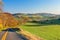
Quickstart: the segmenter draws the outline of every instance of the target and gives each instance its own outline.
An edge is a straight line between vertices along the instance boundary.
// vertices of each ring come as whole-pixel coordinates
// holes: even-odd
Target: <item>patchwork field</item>
[[[45,40],[60,40],[60,25],[42,25],[35,23],[27,23],[21,27],[22,29],[27,31],[37,36],[41,37]]]

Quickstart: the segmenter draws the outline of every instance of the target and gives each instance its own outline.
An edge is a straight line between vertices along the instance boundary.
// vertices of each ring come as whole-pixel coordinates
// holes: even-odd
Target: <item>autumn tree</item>
[[[15,27],[17,27],[18,23],[19,24],[18,20],[16,20],[14,16],[12,14],[8,13],[0,13],[0,17],[2,18],[0,18],[2,21],[3,28]]]
[[[26,24],[25,23],[29,20],[31,19],[27,16],[21,15],[23,16],[18,17],[20,18],[19,23],[20,21],[20,25]]]

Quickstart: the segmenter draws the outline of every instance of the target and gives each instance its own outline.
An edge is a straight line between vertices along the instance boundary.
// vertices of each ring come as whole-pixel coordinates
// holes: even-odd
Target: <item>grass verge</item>
[[[39,26],[26,26],[27,24],[21,27],[22,29],[27,31],[33,34],[43,38],[45,40],[60,40],[60,25],[51,25]],[[28,25],[29,25],[30,24],[28,24]],[[32,23],[32,25],[33,25],[33,24]]]

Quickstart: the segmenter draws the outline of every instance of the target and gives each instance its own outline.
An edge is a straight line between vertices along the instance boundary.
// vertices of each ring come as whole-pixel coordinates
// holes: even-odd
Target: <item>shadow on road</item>
[[[22,31],[18,28],[9,28],[1,31],[6,31],[11,32]]]
[[[17,40],[15,39],[20,40],[28,40],[25,36],[21,34],[16,32],[16,31],[20,32],[18,31],[22,31],[18,28],[9,28],[1,31],[8,31],[8,33],[7,40],[12,39],[13,40]],[[12,38],[11,39],[11,37],[12,37]]]

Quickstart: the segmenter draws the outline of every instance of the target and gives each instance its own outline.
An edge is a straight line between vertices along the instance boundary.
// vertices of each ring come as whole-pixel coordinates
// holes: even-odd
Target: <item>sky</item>
[[[16,13],[47,13],[60,14],[60,0],[3,0],[3,9],[5,12]]]

